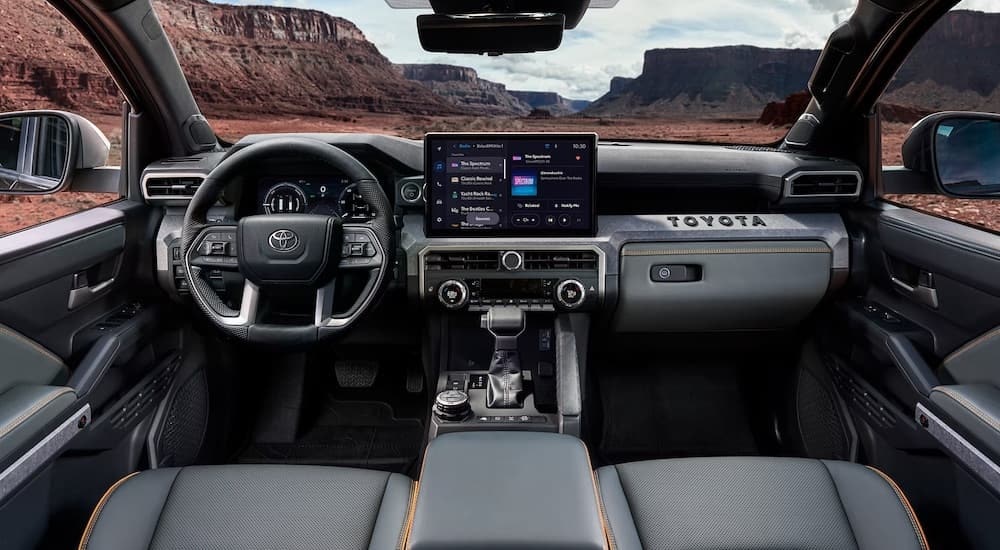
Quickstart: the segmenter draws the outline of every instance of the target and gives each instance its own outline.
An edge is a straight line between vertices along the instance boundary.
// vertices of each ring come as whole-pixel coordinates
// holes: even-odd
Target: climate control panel
[[[426,305],[449,311],[482,311],[496,305],[516,306],[533,311],[589,311],[599,306],[603,299],[604,256],[599,250],[559,250],[441,249],[429,248],[421,254],[421,297]]]

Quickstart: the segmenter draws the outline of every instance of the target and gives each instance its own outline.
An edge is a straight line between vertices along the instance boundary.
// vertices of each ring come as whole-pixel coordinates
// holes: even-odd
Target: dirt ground
[[[213,127],[223,140],[234,141],[249,133],[314,132],[354,132],[389,133],[418,140],[427,131],[459,131],[470,132],[493,131],[594,131],[606,140],[623,139],[638,139],[766,145],[780,140],[788,128],[759,125],[747,117],[709,120],[661,119],[607,119],[576,117],[550,118],[458,117],[437,117],[359,113],[355,115],[332,118],[210,118]],[[63,192],[52,195],[37,196],[0,197],[0,234],[4,234],[115,200],[116,195],[70,192]],[[922,211],[1000,232],[1000,200],[962,200],[930,195],[891,195],[888,200]],[[889,123],[884,126],[883,161],[886,165],[901,165],[900,149],[910,125]],[[118,117],[113,115],[93,115],[88,117],[104,131],[113,146],[108,165],[117,165],[120,161],[121,130]]]
[[[436,117],[413,115],[388,115],[367,113],[335,119],[302,117],[279,120],[270,120],[230,118],[209,118],[213,128],[224,139],[231,141],[250,133],[285,132],[356,132],[387,133],[413,139],[421,139],[426,132],[477,132],[500,131],[523,132],[596,132],[603,140],[624,139],[639,139],[754,144],[774,143],[782,138],[788,129],[759,125],[751,117],[708,120],[568,117],[550,118],[488,117]]]

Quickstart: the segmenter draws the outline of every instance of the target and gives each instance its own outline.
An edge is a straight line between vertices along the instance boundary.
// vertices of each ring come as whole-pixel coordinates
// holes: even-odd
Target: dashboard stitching
[[[636,250],[624,250],[620,253],[624,256],[672,256],[698,254],[716,254],[720,255],[731,254],[805,254],[813,253],[822,254],[830,254],[830,249],[824,245],[823,247],[809,248],[730,248],[669,250],[665,249],[661,250],[646,249]]]

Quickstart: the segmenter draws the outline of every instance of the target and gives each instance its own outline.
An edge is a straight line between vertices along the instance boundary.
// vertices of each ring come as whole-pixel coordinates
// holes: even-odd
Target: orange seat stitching
[[[78,548],[78,550],[86,550],[88,544],[94,528],[99,517],[103,509],[113,493],[126,481],[140,472],[134,472],[122,478],[112,485],[104,494],[98,503],[91,515]]]
[[[910,503],[901,489],[892,478],[878,469],[871,466],[866,466],[871,470],[875,472],[887,482],[893,490],[904,508],[917,537],[922,550],[928,550],[929,546],[923,529]]]

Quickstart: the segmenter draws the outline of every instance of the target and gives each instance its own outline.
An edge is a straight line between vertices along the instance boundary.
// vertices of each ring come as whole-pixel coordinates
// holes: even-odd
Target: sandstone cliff
[[[154,4],[199,103],[207,115],[244,116],[271,114],[330,115],[344,109],[394,113],[459,114],[463,112],[424,87],[404,78],[352,22],[319,11],[287,8],[211,4],[203,0],[158,0]],[[0,9],[0,25],[4,38],[0,46],[0,104],[22,108],[55,107],[86,112],[116,112],[120,104],[117,88],[92,49],[58,13],[41,2],[4,2]]]
[[[589,106],[591,102],[587,100],[573,100],[565,98],[554,92],[526,91],[515,91],[511,90],[510,94],[529,105],[532,109],[537,110],[545,111],[554,116],[563,116],[576,113]]]
[[[494,115],[523,116],[531,110],[530,106],[508,92],[505,85],[480,78],[476,70],[466,67],[443,64],[405,64],[399,66],[403,76],[428,88],[455,106],[473,111],[479,114]]]
[[[818,57],[818,51],[762,48],[747,46],[726,46],[722,47],[688,49],[657,49],[646,51],[642,73],[634,79],[615,79],[608,94],[600,98],[583,112],[603,116],[632,115],[668,115],[713,113],[723,115],[752,113],[756,115],[766,103],[784,98],[803,87]]]
[[[460,112],[423,87],[404,78],[352,22],[317,11],[291,8],[221,5],[199,0],[163,0],[156,3],[158,13],[176,51],[199,103],[210,113],[280,113],[317,115],[336,114],[336,110],[357,109],[375,112],[399,112],[428,114]]]
[[[117,87],[89,45],[85,43],[78,33],[54,8],[43,2],[24,3],[13,1],[0,4],[0,91],[0,109],[7,111],[27,109],[53,108],[105,113],[117,113],[121,104]]]

